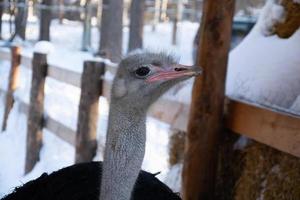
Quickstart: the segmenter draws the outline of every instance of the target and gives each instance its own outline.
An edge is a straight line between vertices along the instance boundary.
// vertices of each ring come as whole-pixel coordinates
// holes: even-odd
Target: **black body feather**
[[[85,163],[73,165],[54,172],[49,175],[45,173],[38,178],[27,183],[22,186],[17,188],[10,194],[4,197],[2,200],[99,200],[100,182],[102,167],[102,162],[88,162],[90,163]],[[156,178],[155,175],[141,170],[133,192],[133,200],[180,200],[180,197],[176,194],[167,186]]]

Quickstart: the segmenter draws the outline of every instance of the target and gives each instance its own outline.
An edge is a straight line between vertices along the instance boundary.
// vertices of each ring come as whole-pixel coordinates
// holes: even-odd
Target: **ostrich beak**
[[[202,73],[202,68],[197,66],[187,66],[185,65],[177,64],[165,69],[167,68],[158,68],[157,66],[157,72],[150,76],[146,79],[146,82],[150,83],[159,81],[163,81],[176,79],[185,77],[189,77],[196,76]]]

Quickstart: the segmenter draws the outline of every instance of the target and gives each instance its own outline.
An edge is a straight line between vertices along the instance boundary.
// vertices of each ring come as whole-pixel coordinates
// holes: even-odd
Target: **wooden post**
[[[81,80],[81,95],[78,116],[77,128],[76,139],[76,156],[75,161],[76,163],[92,161],[92,160],[96,153],[97,147],[97,142],[96,133],[97,131],[98,113],[99,97],[102,93],[102,84],[103,86],[102,77],[105,71],[105,64],[103,63],[91,61],[84,62],[84,69]]]
[[[214,199],[214,194],[215,178],[217,163],[218,140],[223,124],[223,114],[224,96],[226,72],[231,36],[231,32],[234,4],[234,0],[206,0],[204,3],[204,8],[202,22],[202,30],[197,64],[204,68],[204,74],[195,80],[194,86],[186,141],[183,174],[183,200],[210,200]]]
[[[11,49],[11,66],[7,91],[5,107],[4,116],[3,115],[2,131],[4,131],[6,129],[7,121],[9,113],[13,106],[14,101],[13,94],[16,89],[19,85],[19,80],[20,62],[21,58],[20,51],[21,53],[21,48],[16,46],[12,46]]]
[[[28,117],[27,128],[27,137],[26,152],[25,171],[25,175],[32,170],[36,163],[39,159],[39,155],[42,144],[42,134],[43,122],[44,100],[44,89],[45,81],[47,74],[48,65],[47,64],[47,55],[39,53],[34,53],[32,64],[32,78],[30,96],[30,101]]]

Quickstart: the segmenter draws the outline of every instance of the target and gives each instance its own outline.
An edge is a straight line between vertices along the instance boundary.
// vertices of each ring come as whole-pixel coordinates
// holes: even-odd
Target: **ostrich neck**
[[[108,128],[106,139],[106,144],[104,156],[102,178],[100,196],[100,200],[129,200],[131,196],[132,191],[140,170],[144,156],[146,135],[146,127],[145,123],[146,117],[146,111],[135,110],[129,106],[132,104],[125,104],[121,106],[112,100],[111,102],[109,115]]]

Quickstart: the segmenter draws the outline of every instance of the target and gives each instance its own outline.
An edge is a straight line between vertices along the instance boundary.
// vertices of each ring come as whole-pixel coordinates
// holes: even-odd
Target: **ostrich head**
[[[201,68],[197,67],[191,67],[178,64],[177,60],[171,55],[164,53],[155,53],[144,51],[146,52],[139,52],[130,54],[129,56],[122,60],[120,64],[114,80],[112,91],[112,99],[120,104],[122,102],[138,109],[145,110],[166,91],[179,82],[201,73]]]

